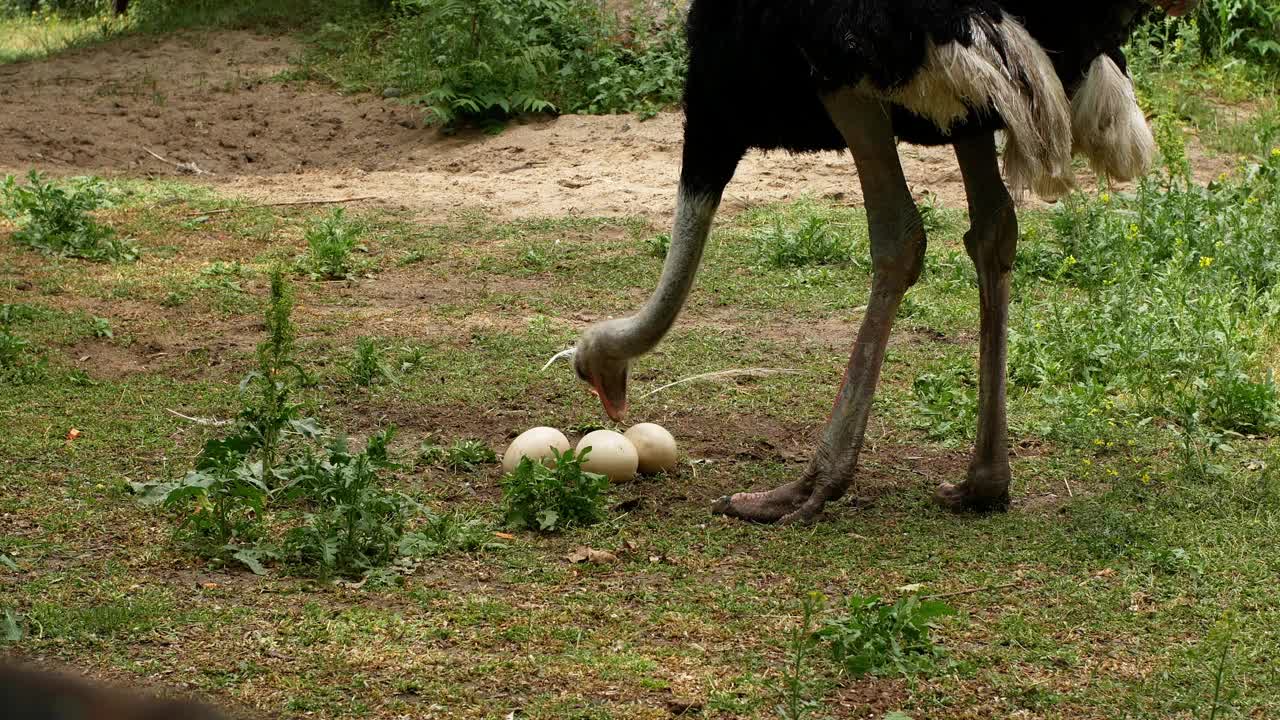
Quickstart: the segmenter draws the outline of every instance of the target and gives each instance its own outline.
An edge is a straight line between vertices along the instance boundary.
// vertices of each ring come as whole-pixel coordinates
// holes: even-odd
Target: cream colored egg
[[[640,423],[627,430],[625,434],[637,450],[639,463],[638,468],[640,473],[649,474],[669,471],[675,468],[677,463],[677,443],[669,431],[655,423]]]
[[[597,430],[583,437],[578,443],[576,449],[578,453],[590,446],[591,450],[582,466],[585,471],[606,475],[612,481],[623,481],[633,479],[638,469],[639,459],[635,446],[622,434],[609,430]]]
[[[503,454],[502,465],[504,473],[510,473],[517,467],[521,459],[526,456],[542,462],[549,467],[554,467],[555,463],[552,448],[563,453],[571,448],[569,442],[563,433],[554,428],[541,426],[526,431],[514,439]]]

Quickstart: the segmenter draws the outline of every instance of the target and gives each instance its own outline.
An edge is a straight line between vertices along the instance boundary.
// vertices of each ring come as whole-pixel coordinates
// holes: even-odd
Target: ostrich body
[[[207,706],[192,701],[159,699],[131,690],[107,688],[72,675],[18,665],[8,660],[0,660],[0,706],[4,717],[19,720],[224,720],[224,715]]]
[[[716,501],[714,512],[761,523],[814,520],[827,502],[842,496],[853,478],[891,327],[903,295],[921,274],[926,242],[924,227],[903,175],[895,142],[954,146],[967,195],[971,225],[963,241],[977,271],[981,305],[978,431],[966,479],[939,487],[934,500],[951,509],[1006,509],[1010,484],[1005,407],[1007,312],[1018,227],[1011,193],[1029,189],[1048,198],[1073,187],[1072,152],[1086,155],[1097,172],[1124,180],[1146,171],[1155,145],[1135,98],[1120,48],[1146,6],[1143,0],[1064,3],[1018,0],[693,0],[688,15],[689,64],[686,85],[683,157],[671,245],[657,288],[636,315],[592,325],[573,350],[574,368],[616,420],[625,412],[628,366],[633,359],[652,349],[671,327],[689,294],[722,192],[748,148],[782,149],[794,152],[849,149],[856,164],[868,218],[873,275],[870,297],[831,415],[807,470],[797,479],[768,492],[740,493]],[[1176,15],[1195,0],[1148,0]],[[1001,177],[995,132],[1005,131],[1004,173]]]

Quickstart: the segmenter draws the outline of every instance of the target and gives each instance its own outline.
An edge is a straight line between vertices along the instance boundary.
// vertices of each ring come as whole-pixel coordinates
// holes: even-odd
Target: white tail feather
[[[1050,59],[1041,46],[1018,22],[1006,16],[999,23],[980,16],[971,21],[972,41],[968,47],[958,42],[938,46],[929,41],[926,62],[912,81],[888,94],[888,99],[932,121],[944,132],[974,111],[993,110],[1001,115],[1008,130],[1004,167],[1006,178],[1014,191],[1029,188],[1047,199],[1063,195],[1076,185],[1071,166],[1071,122],[1070,103]]]
[[[1124,181],[1143,175],[1150,169],[1156,148],[1154,138],[1136,99],[1131,80],[1110,57],[1101,54],[1093,62],[1072,99],[1072,126],[1074,149],[1088,158],[1094,171],[1100,175]]]

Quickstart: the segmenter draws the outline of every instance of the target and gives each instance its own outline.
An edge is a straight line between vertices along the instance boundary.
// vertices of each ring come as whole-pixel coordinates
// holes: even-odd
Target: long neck
[[[650,351],[671,328],[688,297],[709,235],[712,221],[720,200],[720,192],[693,193],[682,183],[678,196],[671,242],[658,285],[642,308],[634,315],[608,324],[606,331],[610,347],[623,357],[636,357]]]

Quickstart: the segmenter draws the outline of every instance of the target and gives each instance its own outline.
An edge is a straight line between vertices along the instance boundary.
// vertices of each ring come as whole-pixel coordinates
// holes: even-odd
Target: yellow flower
[[[1119,472],[1112,468],[1108,468],[1107,473],[1109,476],[1113,477],[1117,477],[1119,476]]]
[[[1093,440],[1093,444],[1100,447],[1104,445],[1104,441],[1100,438],[1096,438]]]
[[[1210,268],[1214,261],[1214,257],[1205,256],[1201,256],[1199,262],[1200,268]]]
[[[1149,472],[1144,472],[1141,477],[1141,481],[1144,483],[1149,483],[1151,479]]]
[[[1100,196],[1100,200],[1103,204],[1107,204],[1110,202],[1111,198],[1110,194],[1107,192],[1103,192]]]
[[[1271,156],[1273,157],[1280,158],[1280,147],[1276,147],[1271,150]]]

